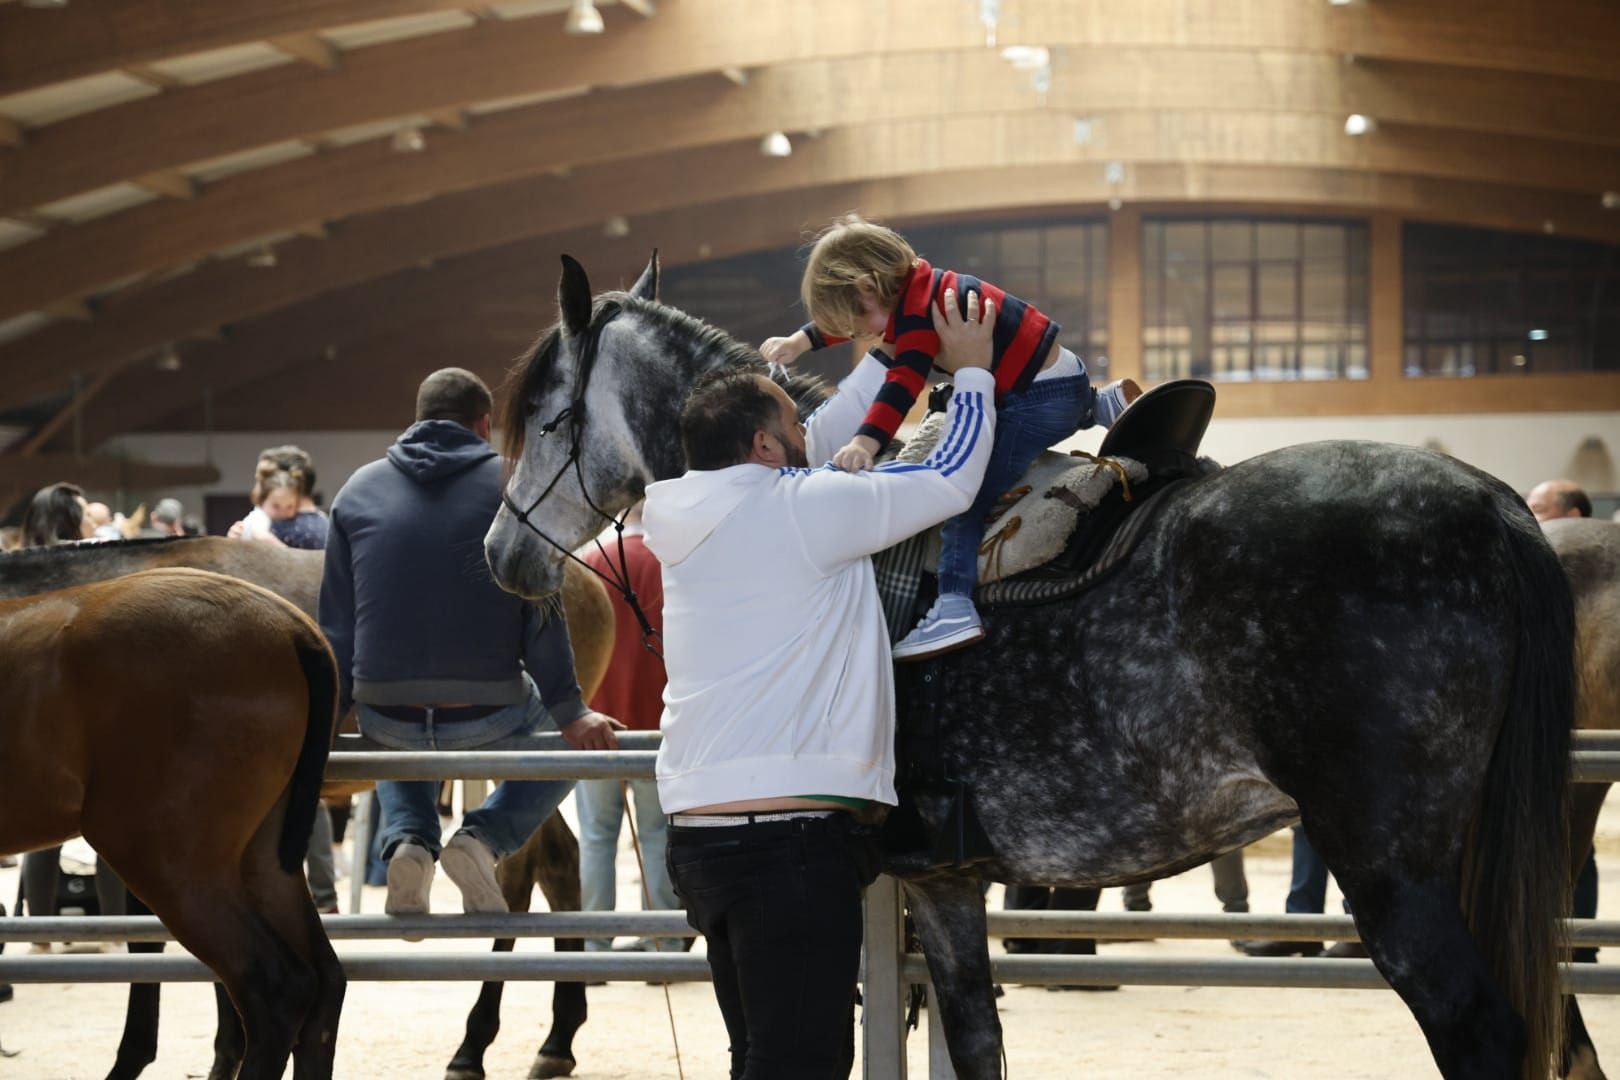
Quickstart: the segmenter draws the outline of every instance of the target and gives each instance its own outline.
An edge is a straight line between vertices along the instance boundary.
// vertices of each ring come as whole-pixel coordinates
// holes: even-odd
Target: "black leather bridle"
[[[623,544],[624,514],[616,517],[601,508],[590,495],[583,474],[581,454],[586,412],[586,394],[597,356],[601,331],[622,310],[618,302],[606,301],[579,343],[579,357],[572,400],[538,430],[537,438],[550,437],[566,424],[569,430],[569,454],[556,474],[527,508],[520,508],[504,488],[502,492],[502,503],[520,523],[543,541],[596,576],[621,596],[637,618],[646,649],[663,658],[655,643],[660,634],[651,624],[630,581]],[[599,537],[592,541],[607,560],[611,574],[605,574],[551,537],[530,518],[571,468],[574,472],[582,495],[588,507],[603,519],[613,524],[616,536],[617,562],[603,549]]]

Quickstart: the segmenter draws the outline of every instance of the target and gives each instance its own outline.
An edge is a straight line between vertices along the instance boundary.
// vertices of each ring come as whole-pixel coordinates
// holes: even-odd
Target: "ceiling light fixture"
[[[997,31],[1001,12],[1001,0],[980,0],[979,7],[979,16],[981,24],[985,27],[987,47],[995,47]]]
[[[264,245],[247,254],[246,261],[248,266],[257,269],[263,269],[274,268],[277,264],[278,260],[275,250],[270,245]]]
[[[1344,131],[1346,135],[1359,136],[1375,133],[1378,127],[1376,120],[1369,116],[1362,114],[1350,114],[1344,122]]]
[[[180,370],[182,366],[182,359],[172,343],[166,347],[154,360],[154,366],[157,370],[165,372],[174,372]]]
[[[774,131],[764,136],[759,147],[761,154],[767,157],[782,158],[791,156],[793,149],[792,144],[788,136],[783,131]]]
[[[1536,328],[1528,331],[1528,339],[1537,342],[1549,340],[1549,331],[1541,328]]]
[[[565,21],[565,30],[567,34],[579,36],[602,34],[606,28],[602,16],[591,0],[574,0]]]
[[[609,218],[604,224],[603,233],[605,237],[617,239],[628,236],[631,230],[628,220],[623,215],[616,215]]]
[[[1601,204],[1604,209],[1609,210],[1620,210],[1620,191],[1614,191],[1613,190],[1603,192],[1601,198]]]
[[[396,152],[407,153],[422,152],[426,147],[425,138],[421,130],[415,127],[409,127],[398,131],[393,135],[392,146]]]

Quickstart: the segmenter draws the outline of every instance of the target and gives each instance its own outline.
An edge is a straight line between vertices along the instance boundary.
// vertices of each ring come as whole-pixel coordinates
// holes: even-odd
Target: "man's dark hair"
[[[492,394],[484,381],[472,372],[459,368],[445,368],[431,374],[421,383],[416,400],[416,420],[450,420],[471,428],[479,420],[492,412],[493,404]]]
[[[79,486],[69,483],[57,483],[41,489],[33,497],[22,519],[23,541],[26,546],[44,546],[64,541],[76,541],[82,539],[83,507],[81,503],[83,492]]]
[[[755,432],[762,430],[776,432],[780,425],[780,403],[761,385],[758,373],[732,368],[723,368],[700,377],[686,401],[680,416],[681,441],[688,468],[698,470],[721,469],[744,462],[751,452]]]
[[[1593,514],[1593,507],[1590,499],[1583,489],[1570,480],[1558,480],[1548,483],[1549,493],[1557,499],[1561,509],[1565,513],[1572,509],[1577,510],[1582,518],[1590,518]]]

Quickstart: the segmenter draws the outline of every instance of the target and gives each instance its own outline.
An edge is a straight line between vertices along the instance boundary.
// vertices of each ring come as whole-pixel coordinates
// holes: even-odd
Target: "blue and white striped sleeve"
[[[983,479],[994,439],[994,378],[988,371],[965,369],[957,372],[945,431],[934,453],[921,464],[888,464],[870,472],[848,473],[829,468],[793,476],[792,506],[810,562],[829,574],[853,560],[871,555],[962,512],[969,508]]]
[[[824,464],[855,435],[876,395],[883,385],[887,368],[881,358],[868,353],[840,383],[836,391],[806,422],[806,457],[815,467]]]

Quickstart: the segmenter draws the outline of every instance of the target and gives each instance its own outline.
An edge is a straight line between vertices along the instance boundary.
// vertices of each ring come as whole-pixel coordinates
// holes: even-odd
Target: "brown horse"
[[[331,653],[314,621],[268,591],[220,575],[172,568],[0,604],[0,702],[0,854],[27,851],[83,835],[179,942],[219,975],[246,1031],[240,1080],[279,1079],[291,1054],[298,1078],[330,1077],[345,980],[310,896],[301,866],[335,723],[338,673]]]
[[[188,567],[226,574],[265,587],[315,617],[324,553],[221,538],[189,538],[59,546],[24,550],[0,557],[0,599],[20,597],[162,567]],[[501,862],[496,873],[512,910],[528,910],[534,886],[540,888],[552,911],[580,910],[579,853],[577,840],[561,815],[553,814],[521,850]],[[577,679],[588,700],[605,677],[613,646],[615,614],[600,580],[572,564],[561,594],[573,644]],[[136,984],[131,987],[125,1030],[108,1080],[133,1080],[156,1058],[159,984]],[[565,1076],[573,1069],[572,1039],[587,1017],[583,983],[558,983],[554,993],[552,1026],[536,1057],[535,1076]],[[447,1075],[454,1080],[483,1076],[482,1057],[498,1031],[501,983],[486,983],[466,1023],[466,1037],[454,1056]],[[210,1080],[229,1077],[242,1054],[241,1035],[229,1000],[220,994],[220,1029]],[[369,782],[325,783],[322,795],[339,798],[372,788]],[[579,940],[558,939],[557,948],[566,952],[583,947]],[[131,944],[131,952],[162,951],[160,943]],[[496,941],[496,951],[511,950],[512,940]],[[142,910],[137,897],[130,913]]]
[[[1544,523],[1544,531],[1568,577],[1576,604],[1578,661],[1581,675],[1576,697],[1576,728],[1584,730],[1605,730],[1620,727],[1620,525],[1595,520],[1561,519]],[[1572,786],[1570,836],[1571,882],[1577,878],[1592,851],[1597,819],[1610,785],[1606,783],[1589,783]],[[1560,1074],[1575,1080],[1605,1080],[1594,1047],[1574,996],[1565,996],[1565,1047],[1560,1062]]]

